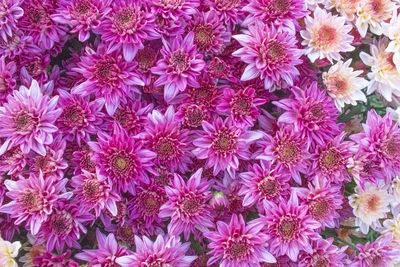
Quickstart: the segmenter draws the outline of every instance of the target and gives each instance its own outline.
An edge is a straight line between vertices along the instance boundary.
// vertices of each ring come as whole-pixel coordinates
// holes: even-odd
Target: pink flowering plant
[[[0,0],[0,267],[268,267],[346,267],[400,267],[400,0]]]

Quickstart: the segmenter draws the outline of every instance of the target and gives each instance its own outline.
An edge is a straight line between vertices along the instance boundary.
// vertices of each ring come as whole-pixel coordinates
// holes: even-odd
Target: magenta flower
[[[185,255],[190,246],[190,243],[181,243],[176,236],[167,237],[167,236],[158,235],[156,240],[154,242],[144,235],[142,238],[135,236],[135,243],[136,251],[132,255],[122,256],[116,259],[116,262],[122,267],[141,266],[164,266],[189,267],[191,262],[197,257],[195,256],[187,256]]]
[[[100,98],[90,102],[81,96],[71,94],[64,90],[59,90],[58,92],[60,97],[58,103],[60,108],[62,108],[62,112],[56,123],[57,126],[64,135],[66,140],[71,142],[75,140],[77,141],[78,145],[81,145],[82,141],[86,142],[90,141],[90,134],[95,134],[100,130],[99,126],[103,123],[102,117],[104,116],[101,111],[104,104],[104,99]]]
[[[15,62],[11,61],[7,63],[5,61],[6,58],[3,56],[1,57],[0,58],[0,103],[4,102],[9,94],[13,91],[16,86],[15,74],[17,70],[17,66]]]
[[[21,147],[13,147],[2,155],[0,157],[0,173],[2,174],[6,174],[11,175],[16,174],[23,170],[26,164],[26,155],[23,154],[20,148]]]
[[[71,256],[71,252],[72,251],[68,250],[67,251],[63,253],[60,255],[55,255],[51,253],[46,251],[41,254],[34,257],[32,261],[33,263],[32,267],[57,267],[62,266],[75,267],[79,267],[78,263],[68,258]]]
[[[74,196],[73,202],[78,204],[81,212],[89,212],[93,210],[97,218],[103,209],[107,209],[113,216],[117,216],[117,207],[116,202],[120,201],[120,197],[116,193],[112,191],[111,185],[106,182],[106,178],[98,173],[95,174],[83,171],[83,173],[72,177],[71,182],[71,186],[75,189],[73,190]]]
[[[58,180],[62,179],[64,175],[64,170],[67,169],[68,165],[64,160],[63,156],[66,148],[66,143],[64,139],[62,139],[62,135],[58,134],[54,139],[52,144],[46,147],[46,155],[42,155],[34,153],[29,153],[28,164],[30,167],[30,172],[34,173],[38,176],[41,172],[46,180],[51,178]]]
[[[230,33],[226,31],[226,30],[220,17],[218,17],[215,10],[211,10],[207,12],[203,12],[193,15],[194,19],[189,22],[191,23],[187,26],[186,30],[194,33],[194,42],[199,52],[207,54],[218,54],[222,49],[224,42],[228,42],[230,38]]]
[[[89,150],[84,150],[82,151],[74,151],[73,153],[73,157],[71,160],[72,163],[76,165],[74,171],[74,175],[82,174],[84,170],[85,171],[91,173],[95,173],[96,171],[96,165],[92,160],[93,152]]]
[[[305,8],[305,0],[250,0],[248,4],[242,9],[249,13],[249,14],[243,23],[246,25],[255,23],[257,21],[261,21],[268,24],[277,26],[278,27],[282,27],[286,30],[290,30],[291,32],[295,33],[296,20],[300,19],[308,13]]]
[[[264,88],[268,90],[275,84],[279,84],[281,80],[286,82],[289,85],[293,85],[293,79],[299,75],[296,65],[303,63],[300,58],[302,54],[301,50],[297,48],[295,36],[286,31],[279,30],[272,26],[265,25],[257,21],[254,25],[249,26],[249,31],[244,34],[240,34],[233,36],[243,47],[233,53],[234,56],[240,57],[243,62],[248,64],[242,75],[241,80],[246,81],[254,79],[258,77],[264,81]]]
[[[103,132],[99,132],[97,142],[90,142],[88,143],[94,154],[92,159],[100,169],[100,173],[106,177],[117,193],[129,191],[134,195],[135,189],[135,185],[141,182],[148,183],[148,178],[146,172],[155,173],[152,167],[155,154],[149,150],[143,148],[143,142],[135,140],[133,137],[129,136],[125,130],[115,123],[114,128],[113,135],[111,136]]]
[[[112,10],[105,17],[98,28],[94,30],[95,33],[100,34],[103,41],[108,43],[111,51],[122,51],[123,56],[126,61],[131,62],[136,55],[139,49],[143,49],[143,41],[157,39],[161,36],[155,31],[155,19],[153,14],[147,10],[145,1],[123,0],[118,0],[113,2]]]
[[[254,89],[249,87],[245,87],[247,88],[240,90],[237,92],[230,88],[225,88],[223,92],[223,96],[220,102],[216,108],[220,112],[230,114],[237,125],[243,128],[247,126],[252,127],[254,126],[254,122],[260,114],[257,107],[267,102],[266,100],[261,98],[256,98]]]
[[[10,214],[12,218],[16,218],[15,224],[18,225],[25,221],[28,229],[30,230],[33,235],[38,234],[39,230],[44,222],[48,220],[52,213],[57,200],[60,199],[68,199],[72,197],[72,192],[65,192],[65,186],[68,180],[64,179],[54,183],[52,179],[44,180],[42,175],[38,176],[31,174],[29,178],[25,179],[22,177],[17,181],[8,180],[4,182],[8,190],[6,194],[12,201],[0,207],[0,212],[1,212]]]
[[[265,138],[257,143],[262,147],[262,152],[255,158],[267,161],[272,161],[282,173],[289,172],[296,183],[302,184],[300,173],[307,173],[309,165],[309,160],[310,156],[307,150],[307,144],[305,140],[301,138],[300,133],[294,131],[293,127],[289,126],[285,126],[276,131],[275,136],[264,134]]]
[[[78,241],[80,237],[80,233],[86,233],[86,229],[83,224],[90,221],[94,220],[93,216],[89,214],[81,214],[77,205],[73,204],[68,204],[67,201],[58,200],[49,218],[43,223],[37,235],[37,244],[42,244],[46,242],[47,251],[51,252],[55,247],[58,254],[61,254],[66,243],[68,247],[81,248],[81,247]]]
[[[330,183],[323,179],[320,182],[319,178],[314,180],[314,186],[310,182],[308,185],[309,189],[303,188],[299,189],[300,192],[299,195],[303,202],[308,205],[308,210],[314,220],[318,221],[321,225],[322,230],[326,227],[333,228],[338,228],[339,226],[340,214],[338,213],[342,208],[343,202],[344,204],[344,199],[341,188],[340,186],[330,184]]]
[[[344,181],[349,182],[351,179],[349,174],[346,168],[352,167],[353,163],[353,159],[352,157],[355,152],[355,147],[353,142],[349,141],[343,141],[346,136],[346,132],[342,132],[341,134],[336,136],[330,141],[326,141],[326,144],[322,146],[317,146],[315,154],[312,155],[311,159],[313,163],[311,167],[316,179],[321,178],[326,179],[330,182],[338,183],[342,183]]]
[[[96,231],[97,243],[97,249],[89,249],[91,250],[86,249],[82,250],[82,252],[75,255],[75,258],[88,262],[92,266],[119,266],[116,262],[117,258],[127,255],[126,247],[118,244],[115,238],[114,234],[110,234],[106,237],[97,227]]]
[[[175,118],[175,114],[173,106],[169,106],[164,115],[156,110],[149,114],[147,124],[145,128],[144,139],[149,149],[156,153],[158,164],[174,171],[178,170],[183,173],[188,170],[188,166],[191,162],[192,150],[192,146],[190,143],[190,131],[186,129],[180,129],[179,123]]]
[[[200,4],[200,0],[181,0],[177,1],[173,0],[153,0],[151,3],[152,7],[152,11],[156,14],[164,18],[171,20],[177,21],[181,18],[189,18],[197,12],[197,8]]]
[[[390,247],[390,242],[392,241],[392,237],[389,235],[385,235],[387,236],[382,236],[373,242],[367,242],[365,245],[359,244],[356,245],[360,252],[349,266],[354,267],[384,266],[389,266],[389,263],[396,259],[399,259],[400,253],[398,249],[394,249]]]
[[[148,104],[144,101],[135,100],[135,102],[121,103],[121,104],[110,118],[107,118],[110,122],[107,128],[112,130],[113,126],[113,122],[118,122],[128,133],[133,134],[137,134],[143,130],[147,124],[148,119],[147,118],[148,114],[152,111],[154,104]]]
[[[206,6],[207,5],[211,8],[215,10],[216,10],[218,17],[221,17],[227,26],[228,30],[232,30],[236,24],[240,24],[243,20],[244,13],[243,8],[245,6],[245,2],[240,0],[209,0],[205,1]]]
[[[267,250],[268,244],[268,236],[262,232],[263,224],[260,220],[249,221],[246,226],[243,216],[234,214],[231,219],[229,225],[224,222],[220,221],[217,222],[217,231],[206,233],[203,235],[211,241],[208,247],[213,250],[207,253],[213,256],[208,260],[207,265],[210,265],[220,260],[220,266],[230,266],[234,267],[247,266],[260,266],[260,263],[275,263],[276,261],[275,257]]]
[[[342,246],[344,247],[339,248],[333,244],[333,238],[323,239],[319,237],[315,238],[312,238],[310,244],[311,242],[312,252],[310,253],[305,251],[301,251],[299,255],[299,259],[298,264],[299,267],[322,266],[327,266],[344,267],[344,260],[347,256],[344,251],[347,249],[347,246]]]
[[[145,221],[146,227],[151,227],[152,223],[160,224],[162,220],[159,216],[160,209],[163,204],[167,201],[167,197],[164,188],[153,184],[149,184],[151,185],[138,187],[136,194],[130,201],[128,204],[128,210],[130,214],[130,218],[134,219],[141,218]]]
[[[17,21],[22,17],[24,13],[22,8],[20,6],[21,1],[19,0],[3,0],[0,4],[1,21],[0,22],[0,37],[5,41],[7,41],[8,37],[12,37],[16,27]]]
[[[219,116],[212,124],[205,121],[202,122],[203,131],[200,132],[200,137],[194,140],[193,144],[198,147],[192,151],[199,159],[207,159],[205,167],[206,169],[214,166],[213,173],[215,176],[222,170],[226,170],[234,177],[235,170],[239,169],[239,159],[246,160],[250,160],[250,154],[248,150],[249,144],[250,143],[262,137],[262,133],[254,131],[246,131],[237,127],[229,116],[224,122]]]
[[[272,102],[277,106],[285,111],[278,119],[278,125],[285,125],[290,124],[294,126],[294,130],[301,133],[301,137],[307,141],[307,148],[314,144],[325,145],[326,140],[331,140],[332,138],[340,133],[341,124],[337,124],[338,111],[333,101],[326,96],[326,92],[318,89],[316,81],[311,86],[304,89],[293,87],[291,91],[293,93],[291,97],[287,99]]]
[[[159,216],[162,218],[171,218],[171,221],[168,225],[168,233],[171,235],[178,235],[183,233],[185,240],[189,239],[190,234],[197,230],[201,232],[208,232],[208,229],[214,227],[210,211],[211,210],[207,202],[211,198],[210,185],[208,182],[201,179],[202,169],[200,169],[194,173],[186,183],[179,174],[174,174],[174,178],[170,186],[165,187],[168,200],[165,204],[161,206]]]
[[[82,74],[83,78],[79,84],[71,90],[71,94],[79,94],[85,96],[94,93],[97,98],[105,98],[105,107],[109,115],[113,115],[118,106],[120,105],[121,99],[134,98],[133,93],[134,91],[139,92],[136,86],[139,85],[143,86],[144,84],[135,72],[136,64],[133,62],[129,63],[123,60],[122,55],[107,50],[105,46],[101,45],[97,48],[97,52],[87,47],[86,50],[86,55],[80,58],[81,60],[73,70],[74,71]]]
[[[65,35],[67,31],[66,27],[53,21],[50,16],[55,13],[55,5],[52,4],[51,1],[29,0],[24,0],[21,5],[23,9],[24,16],[19,20],[18,27],[32,37],[33,42],[39,46],[42,50],[51,49],[56,43],[60,42],[60,38]]]
[[[203,55],[197,54],[196,47],[194,44],[194,33],[192,31],[186,35],[184,39],[180,37],[174,38],[173,42],[169,43],[163,38],[163,47],[161,51],[163,58],[158,61],[156,67],[151,68],[151,72],[160,76],[154,84],[156,86],[164,85],[164,99],[169,102],[181,91],[185,90],[187,86],[195,87],[195,88],[199,87],[196,77],[200,75],[200,71],[205,67],[205,63],[203,60]]]
[[[72,33],[78,33],[78,37],[80,42],[84,42],[88,40],[90,36],[90,30],[95,30],[99,27],[104,16],[108,14],[112,10],[109,6],[112,1],[113,0],[62,0],[58,2],[60,6],[56,9],[54,14],[50,15],[51,19],[59,23],[68,25],[73,28],[69,31]]]
[[[32,150],[41,155],[46,155],[45,145],[50,145],[53,141],[53,135],[57,130],[54,123],[61,113],[61,109],[56,108],[58,97],[56,96],[50,99],[46,96],[42,95],[37,81],[33,80],[29,89],[23,86],[17,91],[7,97],[7,102],[0,109],[0,137],[7,138],[0,148],[0,156],[8,150],[15,146],[19,146],[24,154],[28,153]]]
[[[273,254],[275,256],[287,255],[291,260],[295,262],[297,261],[299,252],[303,250],[307,252],[311,252],[312,248],[310,244],[310,238],[316,235],[315,230],[322,226],[308,214],[308,207],[304,205],[299,205],[299,204],[296,192],[293,192],[288,202],[282,200],[278,205],[273,202],[264,202],[265,212],[265,216],[260,217],[265,223],[265,229],[268,236],[271,240],[270,245],[270,250]]]
[[[209,113],[207,109],[204,105],[188,104],[186,103],[179,106],[179,110],[176,114],[175,119],[179,121],[184,128],[195,128],[200,127],[202,123],[204,120],[208,120],[209,116]]]
[[[285,172],[281,172],[271,166],[270,161],[261,161],[260,164],[248,165],[248,172],[245,172],[238,174],[241,179],[242,186],[239,191],[239,195],[244,195],[243,204],[245,206],[251,206],[257,203],[257,207],[264,207],[261,205],[264,200],[278,203],[289,195],[290,191],[290,186],[288,182],[291,178],[290,173]]]
[[[368,152],[363,149],[360,145],[358,150],[354,157],[354,166],[351,172],[354,179],[356,183],[364,189],[365,184],[369,182],[378,185],[380,181],[389,182],[391,181],[391,177],[387,175],[384,166],[382,166],[380,160],[375,156],[375,152]]]
[[[355,143],[359,144],[361,150],[367,152],[372,153],[380,164],[379,165],[383,166],[387,175],[387,179],[400,174],[400,131],[398,122],[394,123],[392,121],[391,113],[389,112],[382,118],[377,114],[375,110],[368,111],[367,119],[365,124],[363,124],[364,133],[355,134],[350,137]]]

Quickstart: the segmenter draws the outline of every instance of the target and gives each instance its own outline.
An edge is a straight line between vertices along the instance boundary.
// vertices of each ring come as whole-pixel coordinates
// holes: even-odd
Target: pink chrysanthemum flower
[[[78,37],[80,42],[84,42],[88,40],[90,36],[90,30],[96,30],[100,26],[102,18],[112,10],[108,7],[113,0],[60,0],[59,3],[59,7],[56,9],[54,14],[50,15],[51,19],[57,22],[63,24],[67,24],[73,28],[69,31],[72,33],[78,33]]]
[[[3,55],[0,59],[0,103],[4,102],[9,94],[13,91],[16,86],[15,74],[17,70],[17,66],[15,62],[11,61],[7,63],[5,61],[6,58]]]
[[[188,166],[191,162],[192,148],[189,137],[190,131],[186,129],[179,129],[179,122],[175,118],[175,114],[173,106],[169,106],[164,115],[163,115],[155,109],[151,114],[148,115],[148,121],[146,126],[144,138],[149,148],[156,153],[156,157],[158,164],[167,168],[172,171],[178,170],[183,173],[187,171]]]
[[[283,27],[295,33],[295,26],[294,22],[299,19],[303,17],[308,13],[306,10],[304,0],[250,0],[248,4],[242,9],[249,13],[249,14],[243,23],[246,25],[251,24],[258,20],[268,24],[274,25],[278,27]]]
[[[375,110],[373,110],[368,112],[366,124],[363,123],[364,133],[355,134],[350,137],[354,142],[360,144],[360,149],[367,152],[373,153],[382,166],[384,166],[386,172],[389,177],[400,175],[400,131],[398,122],[394,123],[392,121],[392,117],[389,111],[383,118],[377,114]]]
[[[58,97],[56,96],[50,99],[42,94],[37,81],[33,80],[29,89],[22,85],[20,89],[7,97],[7,102],[0,109],[0,137],[5,137],[6,141],[2,145],[0,149],[0,156],[8,150],[15,146],[19,146],[24,154],[28,153],[32,150],[41,155],[46,155],[45,145],[53,143],[53,134],[58,130],[54,123],[61,113],[62,109],[56,108]]]
[[[218,17],[222,17],[228,29],[229,30],[233,29],[235,24],[240,24],[243,20],[244,13],[243,8],[245,5],[245,1],[239,0],[209,0],[205,1],[205,6],[208,6],[213,9],[216,10]]]
[[[311,157],[312,163],[311,169],[314,174],[316,179],[320,178],[325,179],[330,182],[337,183],[341,183],[344,181],[349,182],[351,179],[347,169],[353,166],[353,154],[357,151],[354,143],[350,141],[344,141],[347,133],[342,131],[340,134],[336,136],[330,141],[326,141],[326,144],[322,146],[317,146],[315,153]]]
[[[42,155],[34,153],[29,153],[28,164],[30,167],[30,171],[38,175],[42,173],[45,179],[52,178],[57,180],[62,179],[65,170],[69,165],[64,161],[63,156],[66,146],[66,142],[62,137],[64,136],[58,134],[54,139],[53,143],[46,147],[46,155]]]
[[[86,142],[90,141],[90,134],[95,134],[99,131],[99,127],[102,123],[103,114],[101,111],[104,104],[104,99],[100,98],[90,102],[81,96],[71,94],[64,90],[59,90],[58,92],[60,97],[57,105],[63,110],[60,116],[57,120],[56,124],[60,131],[63,133],[66,140],[71,142],[76,140],[78,145],[81,145],[82,141]]]
[[[5,41],[7,41],[8,37],[12,37],[13,33],[15,30],[17,22],[23,15],[24,13],[23,9],[20,7],[21,1],[19,0],[3,0],[0,4],[1,21],[0,22],[0,37]]]
[[[192,151],[199,159],[207,159],[205,166],[206,169],[214,166],[213,175],[217,175],[222,170],[226,170],[230,173],[232,177],[235,177],[234,173],[239,167],[239,159],[246,160],[250,160],[250,154],[248,150],[250,143],[262,137],[262,133],[254,131],[246,131],[236,126],[231,118],[228,117],[224,122],[219,116],[212,124],[203,120],[202,124],[203,130],[199,133],[200,137],[194,140],[193,144],[198,147]]]
[[[199,83],[199,87],[188,87],[185,93],[187,93],[189,102],[199,105],[203,105],[210,111],[214,111],[220,96],[220,91],[215,82],[213,78],[208,75],[204,72],[198,77],[197,82]]]
[[[21,147],[13,147],[2,155],[0,157],[0,173],[3,174],[13,175],[23,170],[26,164],[26,157],[22,152],[20,148]]]
[[[198,169],[186,183],[179,174],[174,174],[174,179],[171,184],[171,186],[166,187],[166,192],[168,200],[162,207],[161,205],[159,216],[162,218],[171,218],[171,221],[168,225],[168,233],[171,235],[178,235],[183,233],[185,240],[189,239],[190,234],[197,230],[201,232],[208,232],[208,229],[214,227],[209,206],[207,203],[211,196],[211,192],[209,191],[210,183],[201,179],[202,169]]]
[[[79,175],[72,177],[71,182],[71,186],[75,189],[73,190],[74,196],[74,202],[79,205],[81,212],[89,212],[94,210],[95,216],[98,217],[103,209],[107,209],[113,216],[117,216],[117,208],[116,204],[120,199],[119,195],[112,191],[112,186],[106,182],[106,178],[98,173],[95,174],[84,171]]]
[[[190,246],[190,243],[181,243],[175,235],[170,237],[166,236],[158,235],[155,241],[151,241],[148,237],[144,236],[141,238],[135,235],[135,243],[136,251],[132,255],[124,256],[117,258],[116,261],[121,267],[141,266],[164,266],[189,267],[191,262],[197,257],[195,256],[185,256]]]
[[[260,217],[266,224],[265,229],[268,235],[271,240],[270,245],[270,251],[276,256],[287,255],[291,260],[295,262],[297,261],[299,252],[303,250],[310,253],[312,249],[310,242],[310,238],[316,234],[314,230],[320,228],[321,224],[314,220],[310,214],[308,214],[308,207],[305,205],[299,205],[297,193],[293,192],[288,202],[282,200],[278,205],[272,202],[264,202],[265,212],[265,216]]]
[[[78,241],[80,237],[80,233],[86,233],[86,228],[82,225],[89,221],[93,221],[94,219],[93,215],[79,213],[79,209],[77,205],[73,204],[68,204],[67,201],[58,200],[49,218],[43,223],[37,235],[37,244],[42,244],[46,242],[47,251],[50,252],[55,248],[60,255],[64,248],[65,244],[69,247],[80,249],[81,247]]]
[[[175,117],[176,119],[177,120],[181,122],[182,127],[187,128],[195,128],[200,127],[202,122],[209,119],[209,113],[207,109],[204,105],[188,104],[187,103],[181,105]]]
[[[28,35],[32,36],[34,43],[39,45],[42,49],[51,49],[56,43],[60,42],[60,38],[66,33],[67,29],[66,27],[53,21],[50,16],[55,13],[55,6],[50,1],[30,0],[24,0],[21,5],[21,8],[23,8],[24,14],[19,21],[18,26],[21,30],[25,31]]]
[[[91,173],[95,173],[96,171],[96,165],[92,160],[93,152],[89,150],[83,150],[81,151],[74,151],[73,153],[73,157],[71,160],[72,165],[76,165],[74,171],[74,175],[82,174],[84,170],[85,171]]]
[[[293,79],[300,74],[296,67],[303,62],[300,58],[302,51],[297,48],[295,36],[286,31],[283,31],[272,26],[265,25],[257,21],[254,25],[250,25],[247,33],[233,36],[243,47],[233,53],[233,56],[240,57],[242,61],[248,64],[243,73],[241,79],[243,81],[251,80],[258,77],[264,80],[264,88],[268,90],[275,84],[284,81],[289,85],[293,85]]]
[[[355,258],[354,261],[348,266],[355,267],[360,267],[381,266],[390,266],[389,263],[391,263],[393,259],[398,259],[400,256],[399,250],[390,248],[389,245],[392,240],[392,236],[382,236],[373,242],[368,242],[364,245],[358,243],[356,246],[360,252]]]
[[[5,205],[1,206],[0,212],[11,214],[11,218],[18,218],[15,222],[17,225],[25,221],[28,229],[30,230],[33,235],[38,234],[39,230],[44,222],[49,218],[53,211],[54,206],[57,200],[63,198],[69,199],[73,193],[63,193],[65,190],[65,186],[68,180],[64,179],[56,183],[51,179],[44,180],[42,175],[36,176],[31,174],[28,180],[21,177],[19,181],[6,180],[5,184],[8,190],[7,196],[13,200]]]
[[[207,54],[216,54],[220,52],[225,41],[229,41],[230,35],[226,30],[221,20],[217,15],[216,10],[211,10],[206,13],[202,12],[194,15],[194,20],[190,21],[190,23],[187,27],[186,30],[190,32],[191,30],[194,34],[194,42],[199,52]]]
[[[145,221],[146,227],[150,227],[154,223],[158,224],[161,223],[161,219],[159,216],[160,209],[163,204],[167,201],[167,196],[166,196],[164,188],[153,184],[148,185],[150,186],[142,186],[137,189],[136,195],[132,198],[128,204],[128,210],[130,213],[130,218],[134,219],[141,218]]]
[[[94,93],[97,98],[105,98],[105,107],[109,115],[113,115],[115,111],[120,104],[121,100],[127,97],[133,98],[133,91],[141,92],[135,87],[138,85],[143,86],[144,82],[140,80],[138,75],[135,73],[136,63],[133,62],[129,63],[124,60],[121,55],[107,50],[105,46],[101,45],[97,48],[97,52],[86,46],[86,55],[80,58],[81,61],[77,63],[77,67],[72,69],[76,72],[82,74],[83,78],[79,84],[71,90],[71,94],[80,94],[84,96]]]
[[[148,11],[146,7],[146,2],[130,0],[118,0],[113,2],[112,11],[106,15],[104,20],[101,23],[100,27],[95,30],[95,33],[100,34],[103,41],[107,42],[112,51],[118,50],[122,50],[123,58],[130,63],[136,55],[139,49],[143,49],[143,40],[150,40],[160,38],[159,34],[155,31],[154,14]]]
[[[318,89],[316,81],[311,86],[304,89],[293,87],[291,90],[293,94],[290,98],[272,102],[277,106],[285,111],[278,119],[278,124],[291,124],[294,126],[294,130],[301,133],[301,137],[307,141],[308,147],[312,144],[317,144],[324,145],[326,140],[329,140],[340,133],[340,126],[342,125],[336,123],[338,116],[338,112],[336,107],[332,100],[327,97],[325,92]]]
[[[156,86],[164,85],[164,99],[169,102],[181,91],[185,90],[187,86],[195,87],[195,88],[199,87],[196,77],[200,75],[200,71],[205,67],[205,63],[203,60],[203,55],[197,53],[194,41],[195,33],[191,32],[186,35],[184,39],[180,37],[175,38],[170,44],[163,38],[163,47],[161,51],[163,58],[158,61],[156,67],[151,68],[151,72],[160,76],[154,84]]]
[[[143,148],[143,142],[139,141],[128,135],[126,131],[117,124],[114,124],[114,129],[112,137],[103,132],[99,132],[97,142],[90,142],[88,143],[94,154],[92,159],[100,169],[101,174],[107,177],[109,182],[118,193],[128,191],[134,194],[135,190],[135,184],[141,182],[148,183],[148,178],[146,172],[154,173],[152,167],[155,154],[149,150]]]
[[[251,206],[257,203],[257,207],[262,207],[262,201],[272,201],[277,203],[289,195],[289,191],[290,187],[288,182],[291,178],[290,174],[285,172],[279,172],[276,168],[272,168],[270,161],[269,162],[261,161],[260,164],[248,165],[248,172],[240,173],[239,176],[241,179],[242,186],[239,191],[239,195],[244,195],[243,204],[245,206]]]
[[[354,157],[354,165],[352,169],[351,168],[351,173],[356,183],[363,188],[364,188],[365,183],[370,182],[370,183],[379,184],[379,181],[383,181],[387,183],[393,178],[388,176],[383,165],[381,165],[380,160],[376,158],[374,153],[364,151],[362,147],[357,152]]]
[[[340,216],[338,212],[342,209],[342,205],[344,202],[344,198],[340,186],[332,185],[325,180],[320,180],[316,179],[313,186],[310,182],[308,185],[308,190],[304,188],[300,188],[299,196],[304,203],[308,205],[308,210],[314,220],[318,221],[321,225],[322,229],[326,229],[324,227],[335,228],[339,227],[339,222]]]
[[[316,238],[312,238],[311,241],[312,252],[310,253],[304,251],[300,252],[299,257],[298,266],[301,267],[326,266],[344,267],[344,259],[348,256],[344,252],[347,248],[347,246],[343,246],[342,248],[339,248],[333,244],[334,238],[323,239],[318,237]]]
[[[5,56],[11,58],[9,59],[13,59],[22,54],[27,52],[32,53],[40,53],[41,49],[36,45],[32,42],[32,37],[30,36],[25,35],[23,31],[19,29],[18,29],[13,32],[13,36],[7,38],[7,42],[0,38],[0,53]]]
[[[197,8],[200,4],[200,0],[154,0],[151,2],[152,6],[152,11],[156,14],[162,17],[167,19],[178,20],[181,18],[189,18],[197,12]]]
[[[207,265],[210,265],[220,260],[220,266],[230,266],[234,267],[247,266],[260,266],[260,263],[272,263],[276,262],[275,257],[267,250],[268,244],[268,236],[261,231],[264,225],[260,220],[248,221],[247,226],[241,214],[239,217],[235,214],[231,219],[229,225],[224,222],[220,221],[217,222],[217,231],[206,233],[203,235],[211,241],[208,247],[213,250],[207,253],[213,256],[208,260]]]
[[[152,111],[154,105],[152,103],[147,105],[145,101],[136,100],[135,102],[122,103],[117,109],[111,118],[109,118],[109,121],[114,122],[118,122],[128,133],[133,134],[137,134],[143,130],[147,124],[147,118],[148,114]],[[112,129],[114,123],[110,123],[108,127]]]
[[[233,89],[229,88],[224,89],[222,99],[221,97],[220,102],[216,107],[218,111],[226,114],[230,114],[235,122],[238,126],[243,127],[247,126],[252,127],[254,126],[254,122],[260,114],[257,107],[267,102],[266,100],[255,96],[255,89],[250,87],[246,87],[245,89],[240,90],[236,93]]]
[[[97,228],[96,230],[97,244],[98,248],[89,250],[87,249],[82,250],[82,252],[75,255],[75,258],[88,262],[90,266],[117,266],[116,259],[123,256],[127,255],[127,251],[125,246],[118,244],[113,233],[106,236]]]
[[[339,52],[349,52],[355,49],[351,44],[354,38],[353,36],[348,33],[352,30],[352,25],[346,25],[346,19],[326,12],[325,10],[318,8],[314,11],[314,17],[307,16],[305,21],[306,29],[299,32],[303,39],[302,45],[307,46],[305,53],[313,63],[316,59],[327,59],[331,62],[334,60],[339,61],[342,57]]]
[[[307,149],[307,143],[298,132],[294,131],[293,127],[289,126],[285,126],[276,131],[275,136],[272,136],[266,133],[264,139],[258,142],[262,149],[261,153],[255,158],[267,161],[272,161],[282,173],[289,172],[294,180],[299,184],[301,184],[301,178],[300,173],[305,173],[308,171],[310,154]]]
[[[70,259],[71,254],[71,250],[67,250],[67,251],[61,254],[61,251],[59,254],[61,255],[55,255],[49,252],[45,252],[41,254],[34,257],[32,267],[59,267],[63,266],[74,267],[79,267],[79,264],[73,260]]]

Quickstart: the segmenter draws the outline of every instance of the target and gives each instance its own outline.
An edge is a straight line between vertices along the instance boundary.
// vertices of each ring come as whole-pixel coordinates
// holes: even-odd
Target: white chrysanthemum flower
[[[398,8],[393,1],[389,0],[363,0],[363,3],[359,4],[357,10],[357,15],[356,26],[361,36],[365,37],[369,26],[371,32],[377,35],[381,35],[383,32],[382,23],[387,20],[391,18],[393,11]]]
[[[400,97],[400,74],[397,69],[393,61],[393,53],[385,51],[389,42],[389,41],[385,36],[377,42],[372,43],[370,46],[370,50],[371,56],[364,52],[360,52],[360,57],[364,64],[371,67],[371,72],[369,72],[367,76],[370,81],[368,87],[367,94],[370,94],[376,91],[378,93],[382,95],[387,101],[392,102],[392,95]]]
[[[335,8],[341,15],[347,19],[347,21],[354,21],[356,18],[356,14],[358,6],[364,2],[364,0],[331,0],[328,6],[328,8]]]
[[[395,204],[399,204],[400,202],[400,176],[397,176],[397,177],[393,179],[390,190],[390,192],[392,196],[393,200],[392,202]],[[399,121],[400,115],[400,108],[398,108],[399,112],[397,120],[398,119]],[[395,119],[393,116],[391,117],[394,119]]]
[[[313,63],[317,59],[322,59],[326,58],[331,62],[334,60],[339,61],[341,58],[340,52],[347,52],[355,50],[351,44],[354,38],[352,35],[348,34],[353,27],[345,24],[347,20],[343,17],[336,16],[326,12],[326,11],[316,7],[313,17],[307,16],[305,20],[306,29],[301,31],[300,33],[303,39],[302,45],[306,46],[305,53]]]
[[[386,190],[386,189],[378,187],[375,185],[370,183],[366,183],[364,191],[359,185],[355,189],[355,193],[349,197],[349,204],[353,209],[353,213],[356,217],[355,224],[360,227],[360,229],[363,234],[367,234],[369,230],[369,226],[375,229],[381,227],[379,220],[386,217],[386,213],[390,211],[388,206],[389,206],[390,197]]]
[[[383,23],[383,34],[388,37],[390,41],[386,49],[386,52],[390,52],[394,53],[393,57],[393,61],[397,67],[398,70],[400,70],[400,14],[397,14],[397,10],[395,10],[389,23]]]
[[[329,71],[323,73],[323,80],[328,92],[329,96],[331,96],[334,101],[337,108],[341,111],[345,104],[357,105],[357,101],[361,101],[366,102],[367,100],[365,95],[361,90],[368,86],[369,82],[361,77],[357,77],[363,72],[359,70],[356,71],[350,66],[352,59],[350,59],[345,62],[341,61],[330,67]]]
[[[383,223],[383,230],[380,232],[383,234],[388,234],[392,235],[394,239],[396,239],[400,240],[400,214],[398,214],[392,219],[386,219]]]
[[[18,265],[15,259],[17,257],[19,249],[21,248],[21,243],[18,241],[11,243],[7,241],[0,239],[0,266],[5,267],[18,267]]]

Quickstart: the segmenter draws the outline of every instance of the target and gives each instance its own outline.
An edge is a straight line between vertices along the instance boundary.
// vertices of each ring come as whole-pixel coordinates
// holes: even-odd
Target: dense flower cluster
[[[0,0],[0,267],[77,267],[82,266],[105,267],[255,267],[278,266],[283,267],[400,266],[400,0]]]

